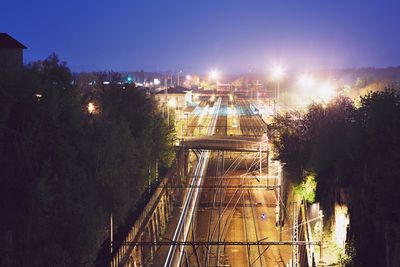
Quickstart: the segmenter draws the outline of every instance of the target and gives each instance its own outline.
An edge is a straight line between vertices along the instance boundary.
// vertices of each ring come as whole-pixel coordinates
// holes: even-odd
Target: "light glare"
[[[219,74],[216,70],[212,70],[209,75],[209,79],[214,81],[218,80],[219,76]]]
[[[93,102],[89,102],[87,108],[88,112],[91,114],[95,113],[96,109],[96,108]]]
[[[300,76],[298,81],[301,86],[304,87],[312,87],[315,83],[315,81],[313,77],[307,74],[304,74]]]
[[[272,75],[274,79],[279,80],[284,76],[285,71],[283,67],[279,65],[278,65],[274,67],[272,71]]]
[[[317,93],[319,98],[323,101],[327,102],[332,99],[335,94],[335,90],[334,86],[330,83],[326,82],[327,83],[323,83],[318,90],[318,92]]]

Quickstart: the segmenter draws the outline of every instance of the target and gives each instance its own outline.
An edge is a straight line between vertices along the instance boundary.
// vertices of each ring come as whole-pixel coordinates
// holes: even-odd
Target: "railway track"
[[[200,188],[192,187],[187,189],[184,199],[181,214],[172,239],[173,242],[187,241],[190,229],[193,227],[193,220],[194,212],[196,208],[200,191]],[[190,184],[194,186],[202,185],[204,181],[204,175],[207,167],[210,151],[202,151],[199,157],[198,163],[194,172],[194,176]],[[164,265],[164,267],[176,266],[180,266],[184,255],[186,255],[186,249],[181,249],[174,245],[171,245],[169,249]],[[208,133],[210,135],[214,135],[214,126],[216,125],[218,116],[219,109],[221,102],[221,98],[219,98],[214,105],[212,109],[210,121]]]
[[[225,171],[222,162],[224,162],[224,154],[221,152],[213,152],[215,162],[209,166],[210,170],[207,173],[204,185],[212,191],[212,195],[208,195],[209,203],[206,197],[201,202],[200,207],[209,207],[209,217],[207,229],[207,236],[206,240],[210,242],[214,241],[216,242],[225,241],[233,216],[241,214],[243,226],[243,231],[245,235],[245,241],[254,241],[258,240],[259,236],[254,208],[256,204],[253,200],[249,189],[236,188],[233,193],[228,194],[227,189],[232,183],[237,185],[237,180],[224,179],[223,176],[230,177],[229,172],[235,170],[241,162],[240,157],[236,158],[240,160],[232,162],[229,168]],[[260,136],[265,133],[265,123],[256,115],[251,110],[248,101],[241,101],[237,104],[240,121],[240,126],[243,135],[255,137]],[[226,256],[224,244],[217,246],[209,246],[205,252],[204,266],[227,266],[229,261]],[[249,246],[246,248],[247,262],[248,266],[264,266],[264,261],[262,255],[262,246]],[[216,129],[227,129],[227,125],[226,112],[222,111],[217,121],[217,125]],[[240,185],[246,186],[248,180],[243,177],[240,181]],[[219,131],[218,136],[226,135],[228,131]],[[213,177],[213,175],[221,178],[216,180],[214,179],[207,180],[207,177]],[[221,106],[221,110],[225,110],[226,106]],[[209,204],[204,205],[207,201]]]
[[[260,234],[260,209],[275,208],[272,204],[258,203],[253,194],[253,189],[262,190],[260,186],[260,180],[253,174],[258,167],[258,156],[254,157],[254,153],[244,153],[216,151],[202,151],[199,160],[200,167],[202,174],[194,174],[188,187],[188,191],[197,190],[195,203],[196,207],[189,212],[195,213],[186,224],[191,224],[178,231],[189,233],[189,228],[193,232],[172,240],[189,240],[199,242],[208,242],[208,246],[189,247],[179,250],[175,247],[175,253],[179,256],[178,260],[167,261],[164,266],[249,266],[266,267],[267,261],[264,252],[269,248],[265,245],[256,243],[261,238],[265,238],[265,233]],[[188,135],[199,135],[226,136],[228,132],[228,102],[220,98],[213,103],[203,101],[200,107],[191,116],[188,127]],[[240,131],[236,133],[248,137],[260,137],[265,134],[266,126],[263,120],[256,114],[250,100],[239,99],[235,104],[235,113]],[[225,246],[224,242],[239,241],[231,236],[232,232],[236,232],[240,236],[240,240],[249,245],[235,245],[232,253],[232,246]],[[182,213],[187,213],[184,204]],[[217,104],[218,112],[214,112]],[[207,163],[202,163],[207,157]]]
[[[239,118],[240,129],[242,133],[243,136],[254,137],[259,137],[263,135],[266,131],[266,126],[264,122],[260,117],[251,107],[251,103],[247,100],[240,99],[238,100],[237,101],[237,106]]]

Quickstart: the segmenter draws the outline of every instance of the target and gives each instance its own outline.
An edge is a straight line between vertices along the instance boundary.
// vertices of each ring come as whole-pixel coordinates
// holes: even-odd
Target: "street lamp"
[[[335,89],[334,85],[328,82],[324,82],[320,87],[317,94],[318,94],[319,100],[320,98],[323,102],[327,102],[331,99],[332,99],[335,94]]]
[[[192,79],[191,75],[186,75],[186,79],[184,83],[186,87],[187,86],[191,86],[191,83]]]
[[[89,102],[87,106],[87,110],[89,114],[93,114],[96,113],[96,107],[94,103],[93,102]]]
[[[216,90],[218,90],[218,82],[219,76],[220,76],[218,71],[214,70],[212,70],[209,75],[209,80],[217,82],[216,83]]]
[[[275,113],[277,113],[279,112],[280,100],[280,81],[283,77],[285,73],[285,71],[283,67],[279,65],[278,65],[274,67],[272,71],[272,75],[274,79],[276,82],[276,91],[275,95],[276,99],[276,109]]]
[[[298,81],[300,85],[301,86],[305,88],[307,88],[311,87],[315,84],[315,80],[314,79],[311,75],[307,74],[304,74],[300,76]]]
[[[299,77],[297,82],[299,90],[299,95],[297,98],[297,103],[299,107],[301,106],[303,107],[309,104],[309,101],[315,97],[315,88],[316,82],[314,77],[309,74],[305,73],[307,74],[303,74]]]
[[[213,81],[214,81],[218,80],[219,76],[219,74],[216,70],[212,70],[209,75],[209,79]]]

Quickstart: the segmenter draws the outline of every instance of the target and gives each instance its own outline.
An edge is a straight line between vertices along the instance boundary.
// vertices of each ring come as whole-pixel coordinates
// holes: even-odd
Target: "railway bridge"
[[[297,248],[311,248],[321,243],[308,239],[301,238],[302,233],[308,231],[298,231],[297,225],[302,225],[302,220],[297,220],[291,225],[284,221],[283,212],[286,207],[282,198],[283,192],[280,163],[269,158],[269,149],[265,123],[252,106],[252,102],[242,99],[235,99],[234,103],[218,96],[215,101],[202,101],[181,124],[185,124],[186,136],[179,137],[176,147],[176,167],[174,175],[167,177],[160,183],[151,200],[122,245],[114,254],[110,267],[129,266],[254,266],[286,266],[289,262],[296,267],[303,250]]]
[[[260,137],[228,136],[211,136],[189,137],[185,137],[180,140],[179,147],[181,149],[206,150],[225,151],[248,152],[268,152],[268,140],[266,136]]]

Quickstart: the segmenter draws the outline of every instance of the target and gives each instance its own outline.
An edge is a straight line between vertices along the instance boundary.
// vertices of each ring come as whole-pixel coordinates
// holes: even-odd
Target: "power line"
[[[316,245],[320,246],[322,242],[310,241],[153,241],[155,242],[147,241],[133,241],[129,242],[123,242],[122,245],[125,246],[194,246],[192,245],[199,246],[270,246],[275,245],[279,246],[308,245]]]

